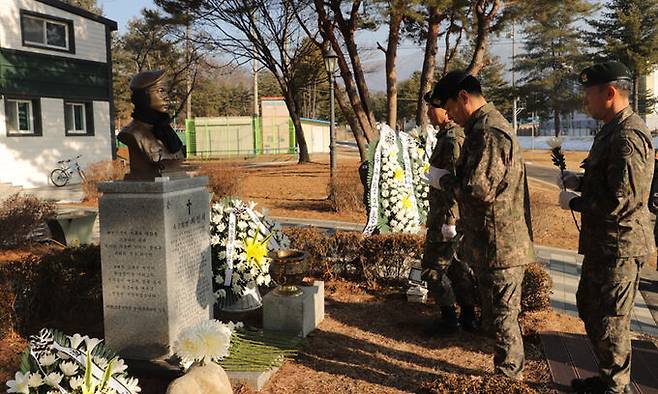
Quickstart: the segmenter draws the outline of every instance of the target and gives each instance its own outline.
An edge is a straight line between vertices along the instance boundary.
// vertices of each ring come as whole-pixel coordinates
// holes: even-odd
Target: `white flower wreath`
[[[228,290],[237,295],[243,295],[247,289],[270,284],[272,280],[269,274],[269,264],[268,251],[288,248],[290,244],[289,239],[283,233],[279,224],[271,222],[264,213],[256,211],[254,201],[247,204],[237,199],[219,201],[211,207],[210,225],[211,241],[213,257],[212,262],[214,279],[218,289],[215,293],[217,298],[225,298]]]

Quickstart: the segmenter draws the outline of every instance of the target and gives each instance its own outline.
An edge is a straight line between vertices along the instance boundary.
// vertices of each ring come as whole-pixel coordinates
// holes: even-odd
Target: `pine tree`
[[[582,68],[584,43],[576,26],[577,21],[589,15],[593,6],[586,0],[549,0],[547,1],[531,1],[518,6],[522,14],[528,18],[521,30],[526,40],[524,45],[525,53],[519,56],[514,69],[524,74],[521,79],[520,96],[528,112],[537,112],[542,117],[546,118],[552,115],[554,120],[555,134],[559,135],[561,131],[560,116],[572,112],[581,106],[581,91],[577,83],[577,73]]]
[[[636,111],[644,112],[640,105],[646,99],[640,90],[639,83],[640,77],[654,70],[658,64],[658,0],[610,0],[607,4],[602,18],[593,19],[588,21],[594,32],[588,35],[588,40],[591,46],[597,50],[597,55],[602,59],[615,59],[627,65],[633,74],[633,104]]]
[[[65,3],[78,7],[97,14],[102,15],[102,9],[98,5],[96,0],[64,0]]]

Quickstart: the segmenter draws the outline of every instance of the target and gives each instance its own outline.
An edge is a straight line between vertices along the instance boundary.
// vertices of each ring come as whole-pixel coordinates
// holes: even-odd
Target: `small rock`
[[[190,368],[185,375],[171,382],[167,389],[166,394],[229,394],[233,392],[229,380],[228,376],[224,370],[218,365],[214,363],[201,366],[196,365]]]

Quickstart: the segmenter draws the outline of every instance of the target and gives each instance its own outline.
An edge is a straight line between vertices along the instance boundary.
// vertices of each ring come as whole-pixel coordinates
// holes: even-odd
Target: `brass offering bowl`
[[[267,254],[270,259],[270,275],[281,286],[274,290],[277,294],[285,296],[299,296],[304,292],[297,286],[302,284],[303,279],[308,270],[308,263],[309,253],[304,251],[292,249],[284,249],[282,250],[272,251]]]

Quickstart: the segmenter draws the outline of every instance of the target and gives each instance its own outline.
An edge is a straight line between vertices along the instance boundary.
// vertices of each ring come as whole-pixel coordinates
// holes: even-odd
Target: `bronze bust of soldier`
[[[164,80],[165,70],[139,72],[131,81],[130,88],[132,92],[131,101],[134,105],[133,119],[118,135],[118,139],[128,147],[130,159],[130,173],[125,176],[125,180],[140,180],[144,181],[153,180],[157,177],[182,174],[181,163],[184,157],[183,150],[183,145],[171,126],[171,118],[167,111],[167,97]]]

